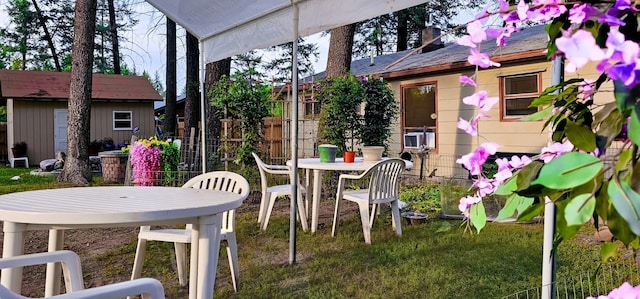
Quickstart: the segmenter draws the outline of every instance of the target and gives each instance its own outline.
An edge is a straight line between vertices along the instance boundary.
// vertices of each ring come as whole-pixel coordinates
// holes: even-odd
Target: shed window
[[[507,76],[501,78],[502,114],[502,119],[513,119],[532,114],[539,110],[535,107],[528,107],[531,103],[540,93],[540,73],[531,74]]]
[[[131,130],[132,128],[132,112],[130,111],[113,111],[113,130]]]

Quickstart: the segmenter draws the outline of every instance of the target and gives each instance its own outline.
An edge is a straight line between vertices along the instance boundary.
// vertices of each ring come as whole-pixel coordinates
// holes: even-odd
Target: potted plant
[[[360,140],[360,135],[362,123],[362,118],[360,114],[360,108],[362,100],[365,96],[365,91],[363,87],[353,75],[325,79],[320,82],[320,87],[317,96],[323,107],[320,117],[319,128],[322,128],[319,134],[319,139],[320,143],[335,144],[338,148],[337,153],[353,152],[356,140]]]
[[[363,77],[359,83],[364,87],[365,93],[364,101],[365,103],[363,120],[363,124],[359,129],[363,146],[362,150],[363,156],[365,161],[379,161],[388,148],[388,142],[390,138],[392,125],[397,116],[399,110],[398,105],[392,92],[384,80],[375,80]]]
[[[13,147],[11,148],[12,152],[14,158],[26,157],[27,155],[27,144],[25,141],[22,141],[14,143]]]

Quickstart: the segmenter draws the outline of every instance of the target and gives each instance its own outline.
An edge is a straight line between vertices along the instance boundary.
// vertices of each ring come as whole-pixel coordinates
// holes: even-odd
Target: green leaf
[[[531,181],[533,181],[538,175],[540,170],[544,165],[541,161],[533,161],[521,169],[518,174],[517,179],[518,191],[527,189],[531,185]]]
[[[610,202],[606,191],[608,187],[609,182],[607,181],[603,181],[600,189],[597,193],[596,200],[596,206],[595,208],[596,214],[606,221],[608,219]]]
[[[627,164],[631,161],[632,155],[632,151],[630,150],[624,150],[626,151],[622,151],[618,157],[618,161],[616,163],[616,172],[619,172],[627,168]]]
[[[611,242],[606,242],[602,244],[601,245],[600,251],[601,255],[601,259],[602,263],[605,263],[610,262],[616,259],[617,257],[617,246],[615,243]]]
[[[575,147],[584,151],[589,152],[593,152],[596,147],[596,137],[594,133],[589,126],[582,124],[578,124],[572,121],[568,121],[565,128],[565,133],[567,137]]]
[[[609,141],[616,137],[621,130],[622,126],[626,120],[620,113],[619,110],[613,110],[604,118],[600,124],[598,131],[599,135],[607,137]]]
[[[535,113],[525,116],[520,119],[523,121],[539,121],[545,119],[552,114],[553,110],[554,107],[550,106],[548,107]]]
[[[538,203],[532,205],[518,215],[517,221],[522,222],[526,222],[530,221],[535,217],[541,215],[541,214],[544,209],[544,203]]]
[[[542,106],[551,105],[558,96],[557,94],[544,94],[546,95],[542,95],[537,98],[536,98],[531,102],[530,107],[538,107]],[[553,89],[554,92],[557,89]]]
[[[603,168],[603,164],[598,158],[585,153],[569,152],[555,158],[550,162],[543,166],[536,180],[533,181],[532,184],[540,184],[548,188],[555,189],[566,189],[575,187],[581,185],[594,178]]]
[[[486,224],[486,215],[484,206],[481,200],[480,202],[471,206],[470,211],[469,210],[471,223],[472,223],[479,233],[483,229]]]
[[[634,109],[632,113],[631,112],[630,120],[628,126],[628,136],[630,140],[632,140],[635,145],[640,146],[640,118],[639,120],[640,115],[638,113],[638,109]]]
[[[609,209],[609,213],[607,216],[607,225],[610,230],[614,236],[626,245],[637,239],[637,235],[630,229],[629,225],[621,215],[614,209]]]
[[[611,201],[616,210],[624,220],[628,223],[629,227],[634,234],[640,235],[640,194],[636,193],[629,185],[628,182],[620,181],[617,175],[614,175],[613,180],[610,181],[607,191]]]
[[[512,194],[512,195],[508,197],[503,208],[500,211],[498,215],[495,220],[496,221],[504,220],[513,217],[515,213],[523,211],[530,206],[533,202],[533,198],[524,197],[516,194]]]
[[[569,202],[570,201],[555,201],[556,209],[556,219],[555,223],[558,234],[564,239],[569,239],[576,235],[580,229],[581,225],[568,225],[566,218],[566,208]]]
[[[596,124],[601,122],[608,117],[610,113],[616,109],[617,109],[617,107],[616,103],[612,102],[604,105],[603,106],[599,111],[594,114],[594,123],[596,123]]]
[[[504,183],[498,186],[499,187],[495,190],[493,194],[500,195],[509,195],[513,193],[517,188],[517,179],[519,172],[515,174]]]
[[[569,200],[569,202],[565,209],[565,218],[568,226],[577,225],[581,225],[587,222],[592,216],[595,209],[596,199],[590,194],[581,194]]]

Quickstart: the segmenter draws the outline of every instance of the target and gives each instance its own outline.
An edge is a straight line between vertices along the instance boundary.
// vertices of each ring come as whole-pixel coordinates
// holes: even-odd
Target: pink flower
[[[531,163],[533,161],[528,156],[524,155],[520,157],[514,155],[509,162],[510,166],[515,169],[519,169]]]
[[[478,44],[487,39],[487,35],[482,26],[481,22],[476,20],[472,22],[467,25],[467,33],[469,34],[470,38],[470,39],[473,43]]]
[[[549,163],[552,159],[564,153],[572,151],[574,147],[570,141],[566,140],[566,141],[562,143],[556,142],[548,147],[544,147],[541,151],[541,155],[540,153],[539,159],[544,161],[545,163]]]
[[[490,180],[484,177],[480,177],[479,179],[475,181],[473,185],[478,188],[477,193],[476,191],[476,196],[481,198],[488,195],[492,193],[497,189],[498,183],[496,180]]]
[[[640,286],[634,286],[636,287],[631,286],[628,282],[624,282],[621,286],[613,290],[606,296],[602,295],[597,297],[597,299],[634,299],[640,298]],[[595,297],[587,297],[587,299],[596,299]]]
[[[594,86],[595,80],[593,79],[584,79],[584,81],[580,83],[579,87],[578,88],[578,92],[582,94],[584,99],[588,99],[595,91]]]
[[[600,14],[599,10],[587,3],[578,4],[571,8],[570,13],[569,20],[574,24],[580,24],[584,22],[593,16]]]
[[[469,122],[461,118],[459,118],[459,120],[457,124],[457,128],[464,130],[466,133],[473,136],[477,136],[477,126],[480,118],[483,117],[489,117],[489,115],[481,112],[473,118],[471,122]]]
[[[456,160],[456,163],[461,164],[467,169],[468,169],[471,175],[480,175],[481,173],[483,164],[485,163],[488,157],[496,153],[497,149],[501,146],[496,143],[492,142],[488,142],[480,145],[474,152],[467,154]]]
[[[467,217],[469,216],[468,211],[471,206],[472,205],[477,203],[481,201],[482,197],[472,196],[467,196],[462,198],[461,197],[459,204],[459,210]]]
[[[468,35],[465,35],[455,41],[455,43],[462,46],[466,46],[471,48],[475,48],[478,46],[470,39],[472,38]]]
[[[459,79],[460,83],[470,85],[474,87],[477,87],[477,85],[473,79],[467,76],[463,75],[461,75]]]
[[[478,67],[484,68],[488,68],[492,66],[500,67],[500,64],[490,60],[489,56],[485,53],[480,53],[477,49],[473,48],[470,49],[470,54],[467,59],[470,64],[480,66]]]
[[[499,99],[498,97],[488,97],[487,92],[483,90],[476,93],[470,96],[463,98],[463,103],[473,106],[477,107],[483,111],[489,111],[493,105],[497,103]]]
[[[625,40],[625,36],[619,32],[619,27],[612,27],[609,33],[606,43],[607,49],[605,54],[605,58],[626,64],[631,64],[638,57],[640,53],[640,49],[639,44],[635,42],[630,40]]]
[[[563,37],[556,39],[556,44],[559,50],[563,52],[568,61],[566,67],[568,72],[574,72],[579,68],[583,67],[588,61],[601,61],[605,56],[604,51],[597,45],[593,36],[590,32],[580,29],[572,35],[566,32]]]

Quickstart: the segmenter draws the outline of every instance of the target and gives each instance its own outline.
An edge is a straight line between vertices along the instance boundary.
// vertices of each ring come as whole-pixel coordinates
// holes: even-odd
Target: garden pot
[[[11,148],[13,157],[16,158],[25,157],[26,155],[26,153],[21,150],[15,149],[16,148]]]
[[[402,212],[401,215],[406,220],[409,225],[418,225],[426,222],[427,218],[428,218],[428,214],[417,212],[412,211],[408,211],[406,212]]]
[[[354,163],[355,159],[355,154],[357,154],[353,151],[345,151],[343,154],[343,159],[345,163]]]
[[[337,152],[337,146],[329,144],[323,144],[318,146],[318,150],[320,159],[320,162],[325,163],[334,163],[335,161],[336,156]]]
[[[384,151],[384,146],[364,146],[362,149],[363,156],[363,160],[366,162],[376,162],[381,160],[382,159],[382,155]]]

